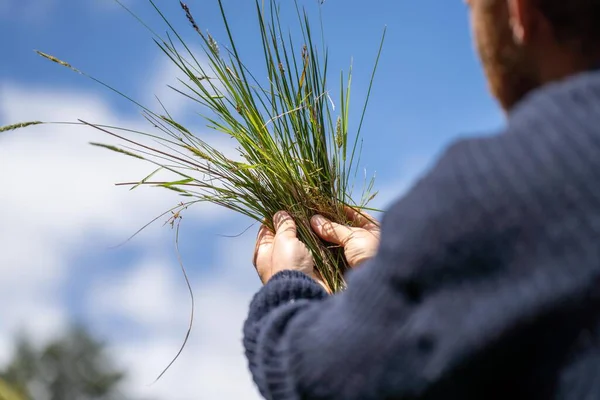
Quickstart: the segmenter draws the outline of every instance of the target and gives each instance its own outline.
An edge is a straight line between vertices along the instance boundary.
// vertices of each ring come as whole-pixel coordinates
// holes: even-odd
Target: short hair
[[[566,42],[572,42],[577,44],[584,51],[592,51],[596,53],[600,50],[600,0],[538,0],[538,7],[554,28],[558,40]]]

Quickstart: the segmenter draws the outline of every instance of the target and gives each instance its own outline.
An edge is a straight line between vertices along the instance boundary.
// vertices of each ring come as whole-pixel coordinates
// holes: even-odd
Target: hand
[[[351,267],[355,267],[359,265],[376,254],[379,245],[380,233],[380,228],[378,223],[372,217],[367,214],[359,212],[351,207],[345,207],[347,218],[357,227],[352,227],[339,224],[332,222],[320,215],[314,216],[311,220],[311,225],[316,234],[326,241],[343,247],[346,259]]]
[[[310,276],[327,289],[325,284],[321,281],[315,272],[314,267],[314,260],[309,250],[297,237],[296,224],[288,213],[284,212],[278,212],[273,219],[275,232],[273,232],[267,227],[263,225],[259,231],[254,256],[254,265],[263,284],[267,283],[273,275],[284,270],[294,270],[302,272]]]

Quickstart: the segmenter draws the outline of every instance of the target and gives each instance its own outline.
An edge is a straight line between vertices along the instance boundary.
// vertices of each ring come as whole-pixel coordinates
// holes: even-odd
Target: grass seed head
[[[211,33],[207,33],[207,35],[209,46],[214,55],[218,56],[219,54],[219,47],[215,39],[209,34]]]
[[[23,122],[0,127],[0,132],[12,131],[13,130],[24,128],[30,126],[43,124],[43,122],[39,121],[30,121],[28,122]]]

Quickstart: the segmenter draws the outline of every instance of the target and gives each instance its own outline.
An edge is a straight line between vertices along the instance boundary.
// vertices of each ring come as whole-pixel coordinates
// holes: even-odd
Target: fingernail
[[[273,223],[276,225],[278,225],[288,214],[284,211],[280,211],[276,213],[273,218]]]
[[[322,226],[326,221],[326,220],[323,216],[319,215],[314,215],[312,219],[314,223],[318,226]]]

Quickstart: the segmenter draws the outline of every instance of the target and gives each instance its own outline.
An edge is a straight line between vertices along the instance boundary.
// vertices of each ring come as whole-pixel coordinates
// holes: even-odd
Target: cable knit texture
[[[530,94],[511,112],[504,132],[479,138],[458,140],[443,153],[435,166],[383,215],[380,249],[376,257],[348,275],[348,290],[330,297],[311,278],[293,271],[279,273],[255,295],[244,329],[246,353],[255,382],[265,399],[504,399],[600,399],[600,72],[589,72],[544,87]]]

